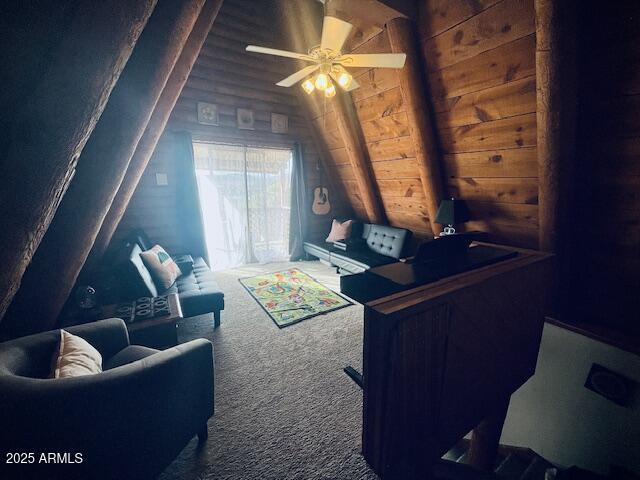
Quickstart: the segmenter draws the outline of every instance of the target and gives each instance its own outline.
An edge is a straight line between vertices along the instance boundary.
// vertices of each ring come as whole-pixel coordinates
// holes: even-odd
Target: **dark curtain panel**
[[[294,261],[307,258],[303,248],[303,243],[306,236],[308,211],[307,206],[307,196],[302,152],[302,148],[300,144],[296,143],[293,152],[293,161],[291,191],[291,208],[290,231],[289,245],[290,257],[290,261]]]
[[[177,170],[177,201],[179,216],[179,223],[182,229],[181,233],[186,251],[181,253],[187,253],[197,256],[202,256],[209,263],[205,241],[204,228],[200,206],[196,176],[192,138],[190,132],[176,132],[175,137],[175,158]]]

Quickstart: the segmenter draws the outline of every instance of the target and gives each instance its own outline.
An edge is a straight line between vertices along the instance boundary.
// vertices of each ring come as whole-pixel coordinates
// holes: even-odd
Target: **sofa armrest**
[[[67,451],[83,453],[83,468],[99,468],[112,474],[112,469],[127,467],[133,475],[137,468],[148,468],[163,462],[162,469],[203,426],[213,414],[213,346],[208,340],[198,339],[99,374],[63,379],[35,379],[20,377],[0,376],[0,388],[6,393],[0,401],[0,419],[11,442],[11,451]]]
[[[194,260],[192,256],[188,254],[182,254],[180,255],[176,255],[172,256],[173,260],[178,266],[183,275],[190,273],[193,269]]]
[[[74,335],[80,336],[88,342],[101,353],[104,359],[108,359],[116,353],[129,345],[129,337],[125,322],[119,318],[111,318],[67,328],[65,330]]]

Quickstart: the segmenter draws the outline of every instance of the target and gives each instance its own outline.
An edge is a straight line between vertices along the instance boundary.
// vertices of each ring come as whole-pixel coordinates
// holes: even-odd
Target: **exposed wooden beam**
[[[334,205],[349,205],[348,199],[341,182],[337,181],[335,177],[332,175],[326,159],[331,157],[326,143],[315,127],[310,114],[313,108],[311,105],[313,98],[298,89],[299,93],[298,98],[306,121],[309,126],[313,142],[317,149],[319,154],[320,167],[324,170],[326,181],[332,196],[332,201]],[[343,214],[348,217],[352,212],[342,211],[332,206],[333,216],[339,216]],[[312,188],[311,184],[306,187]]]
[[[117,84],[97,125],[87,143],[79,160],[75,177],[63,199],[51,225],[25,273],[22,284],[10,308],[8,317],[18,334],[28,333],[53,327],[72,289],[125,174],[130,160],[145,129],[160,95],[201,10],[204,0],[180,0],[159,3],[149,20]],[[42,294],[42,284],[49,286],[46,296]]]
[[[570,2],[559,2],[551,0],[535,0],[536,26],[537,145],[538,161],[539,193],[539,249],[559,254],[567,233],[567,214],[571,167],[574,161],[575,141],[576,105],[575,97],[567,93],[574,87],[575,67],[575,30],[571,22]]]
[[[78,9],[58,49],[53,53],[50,66],[35,89],[25,101],[24,109],[17,113],[8,148],[3,157],[2,166],[5,186],[0,193],[0,215],[5,226],[0,232],[0,264],[0,319],[4,315],[19,286],[24,272],[47,229],[74,174],[76,163],[107,102],[110,94],[127,61],[136,42],[155,6],[156,0],[106,0],[98,2],[88,2]]]
[[[387,222],[385,212],[371,168],[362,132],[351,97],[347,94],[339,93],[332,99],[338,130],[346,147],[347,155],[351,164],[363,204],[370,222],[383,224]]]
[[[387,23],[387,29],[392,51],[396,53],[406,53],[407,57],[404,68],[397,70],[409,124],[411,136],[414,144],[419,173],[424,191],[427,210],[432,231],[435,235],[441,231],[441,226],[434,222],[439,204],[443,197],[444,191],[441,169],[441,161],[436,139],[435,129],[431,119],[430,109],[424,86],[426,84],[421,67],[422,63],[418,46],[418,39],[411,20],[405,18],[397,17]]]
[[[223,0],[207,0],[179,57],[157,103],[150,120],[131,160],[126,174],[103,222],[87,262],[86,271],[91,271],[102,258],[123,216],[154,151],[174,107],[179,97],[207,36],[221,7]]]

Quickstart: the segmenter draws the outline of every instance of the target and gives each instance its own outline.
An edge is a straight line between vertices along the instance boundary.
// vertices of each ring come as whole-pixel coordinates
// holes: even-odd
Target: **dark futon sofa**
[[[125,244],[117,262],[118,282],[118,301],[125,301],[134,300],[141,297],[152,297],[174,293],[178,294],[184,317],[190,317],[207,313],[214,313],[214,327],[220,326],[220,314],[224,307],[224,294],[220,289],[211,270],[203,258],[187,256],[191,261],[185,262],[176,257],[174,258],[183,273],[169,289],[158,289],[149,271],[143,263],[140,253],[150,247],[144,239],[132,241]]]
[[[355,223],[350,238],[342,242],[328,243],[324,240],[314,241],[305,241],[304,246],[306,253],[336,267],[340,273],[346,274],[355,273],[360,273],[371,268],[399,261],[412,234],[409,230],[384,225],[372,224],[363,224]]]

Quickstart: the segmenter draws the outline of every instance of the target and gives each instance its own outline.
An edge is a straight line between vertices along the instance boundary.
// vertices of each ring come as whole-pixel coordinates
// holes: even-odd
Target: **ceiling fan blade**
[[[316,61],[308,55],[299,53],[282,50],[274,49],[258,46],[252,45],[248,45],[246,48],[247,51],[252,52],[272,55],[308,61]]]
[[[345,89],[345,91],[349,92],[356,89],[360,86],[358,82],[353,78],[352,78],[351,82],[348,88]],[[337,83],[335,84],[339,84],[338,78],[339,78],[337,74],[332,71],[330,74],[331,78]]]
[[[388,54],[352,54],[344,55],[335,60],[335,62],[349,67],[368,67],[391,68],[401,68],[404,66],[406,58],[406,54],[402,53],[390,53]]]
[[[311,65],[300,70],[286,78],[277,83],[276,85],[284,87],[289,87],[293,85],[303,79],[308,75],[320,68],[320,65]]]
[[[326,16],[324,17],[321,41],[321,49],[329,49],[339,54],[353,26],[352,24],[331,16]]]

